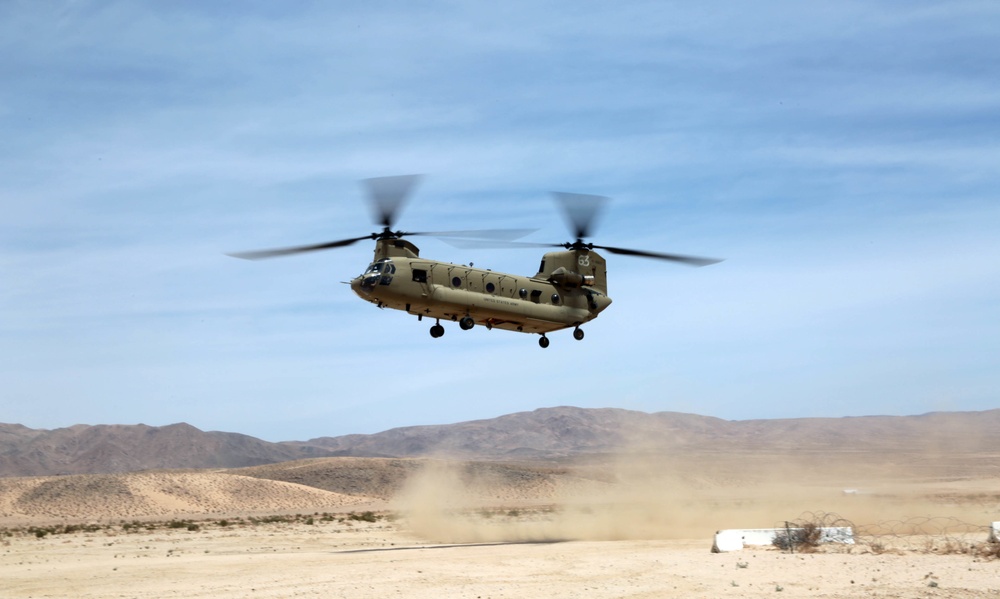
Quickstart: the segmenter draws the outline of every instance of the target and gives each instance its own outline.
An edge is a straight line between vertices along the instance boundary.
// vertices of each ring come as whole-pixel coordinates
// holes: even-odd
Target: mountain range
[[[647,413],[613,408],[594,409],[555,407],[454,424],[405,427],[367,435],[358,434],[275,443],[236,433],[204,431],[185,423],[159,427],[143,425],[81,425],[51,430],[33,429],[17,424],[0,424],[0,476],[39,476],[73,474],[97,474],[167,469],[240,468],[317,457],[416,457],[439,456],[483,460],[557,459],[613,453],[624,450],[676,454],[733,450],[766,452],[883,451],[996,454],[1000,459],[1000,409],[977,412],[938,412],[915,416],[878,416],[731,421],[710,417],[672,412]]]

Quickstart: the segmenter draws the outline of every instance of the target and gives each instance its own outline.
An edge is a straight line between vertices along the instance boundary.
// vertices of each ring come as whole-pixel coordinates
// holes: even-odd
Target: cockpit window
[[[395,266],[389,259],[384,259],[373,263],[369,266],[365,273],[366,274],[382,273],[391,274],[395,273]]]
[[[383,259],[371,264],[365,272],[361,284],[362,288],[369,290],[373,289],[378,285],[391,285],[392,277],[396,270],[394,265],[389,259]]]

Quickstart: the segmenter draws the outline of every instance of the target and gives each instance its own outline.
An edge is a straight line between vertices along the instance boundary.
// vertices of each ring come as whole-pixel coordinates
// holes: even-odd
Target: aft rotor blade
[[[423,176],[418,174],[365,179],[361,181],[367,186],[374,218],[382,227],[391,228],[402,205],[412,192]]]
[[[442,236],[441,240],[448,244],[461,249],[511,249],[534,248],[544,248],[565,247],[565,244],[559,244],[528,242],[510,241],[502,239],[475,239],[456,237]]]
[[[230,253],[226,255],[242,259],[251,260],[257,260],[291,255],[315,251],[338,248],[348,246],[359,241],[373,238],[371,234],[366,236],[323,243],[310,245],[242,252]]]
[[[650,258],[671,261],[693,266],[700,267],[718,263],[723,259],[718,259],[675,254],[660,253],[629,249],[605,246],[593,245],[593,249],[603,249],[616,254],[633,256]]]
[[[552,192],[562,208],[575,237],[579,239],[590,237],[597,218],[609,199],[608,197],[595,195],[560,192]]]

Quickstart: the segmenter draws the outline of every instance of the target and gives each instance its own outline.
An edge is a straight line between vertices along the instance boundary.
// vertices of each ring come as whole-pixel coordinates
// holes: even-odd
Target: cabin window
[[[452,283],[453,287],[458,288],[462,287],[462,281],[460,277],[456,276],[452,278]]]
[[[489,281],[486,285],[486,291],[491,294],[495,292],[496,287],[495,287],[494,283],[490,282]]]
[[[427,270],[423,269],[413,269],[412,279],[413,281],[423,283],[427,281]]]
[[[527,297],[528,293],[526,289],[522,287],[519,291],[519,294],[520,298],[524,299]]]
[[[557,305],[560,303],[560,298],[559,294],[553,294],[551,295],[552,304]]]
[[[531,290],[531,301],[536,302],[534,303],[539,303],[541,294],[542,294],[541,290]]]

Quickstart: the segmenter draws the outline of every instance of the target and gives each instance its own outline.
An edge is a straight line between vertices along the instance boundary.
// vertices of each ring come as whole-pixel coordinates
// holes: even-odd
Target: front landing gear
[[[430,335],[434,338],[439,338],[443,336],[445,332],[444,327],[438,322],[430,328]]]
[[[542,349],[543,347],[543,349],[548,347],[550,343],[549,339],[543,334],[542,335],[539,340],[539,344]]]
[[[584,336],[584,331],[577,327],[574,331],[573,334],[574,339],[578,340],[578,341],[583,339],[585,335]]]

